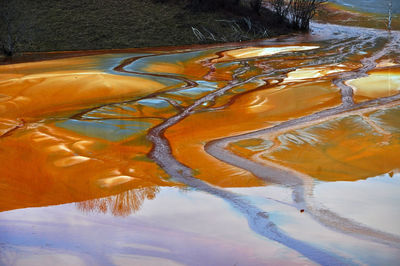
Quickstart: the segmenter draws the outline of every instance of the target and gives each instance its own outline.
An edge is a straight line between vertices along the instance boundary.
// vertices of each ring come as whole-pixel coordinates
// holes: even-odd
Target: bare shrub
[[[285,0],[271,0],[270,3],[273,9],[273,10],[278,16],[282,18],[286,17],[288,11],[288,7],[285,2]]]
[[[317,0],[290,0],[288,7],[290,19],[293,26],[296,28],[303,30],[308,30],[309,28],[310,21],[314,16],[317,10],[317,8],[325,1]]]
[[[324,0],[270,0],[270,4],[272,7],[275,13],[277,13],[280,17],[289,19],[290,23],[291,23],[292,27],[303,30],[308,30],[310,22],[316,13],[317,10],[321,4],[325,2]]]

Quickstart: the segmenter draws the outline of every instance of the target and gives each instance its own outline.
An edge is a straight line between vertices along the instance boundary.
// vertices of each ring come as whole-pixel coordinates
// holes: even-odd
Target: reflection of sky
[[[175,188],[161,188],[155,199],[145,201],[141,209],[136,213],[127,217],[115,217],[109,214],[83,213],[72,204],[41,208],[32,208],[9,211],[0,213],[0,232],[3,254],[0,258],[0,265],[7,259],[21,259],[28,263],[37,260],[53,265],[60,259],[71,259],[75,264],[110,265],[127,264],[172,265],[176,263],[190,265],[196,264],[207,265],[234,265],[297,264],[311,264],[307,260],[288,248],[257,235],[250,229],[245,218],[235,211],[223,200],[202,192],[190,191],[182,191]],[[328,229],[313,220],[307,215],[290,206],[291,202],[291,189],[274,186],[255,188],[237,188],[229,190],[246,196],[249,200],[267,212],[276,225],[292,236],[345,257],[349,257],[368,264],[394,265],[400,258],[398,250],[346,236]],[[358,201],[364,201],[368,204],[373,201],[387,209],[394,207],[399,198],[394,192],[400,184],[398,175],[392,180],[386,177],[357,182],[339,182],[335,190],[335,183],[322,183],[317,186],[317,200],[327,203],[325,198],[341,198],[346,186],[355,191],[354,185],[362,185],[356,190],[363,190],[363,182],[369,186],[371,190],[364,190],[365,194],[370,194],[370,198],[363,197],[357,198],[358,193],[350,193],[342,200],[347,200],[346,217],[356,211]],[[383,222],[378,225],[381,230],[388,230],[387,223]],[[398,220],[392,211],[391,216],[384,219]],[[381,199],[382,189],[389,194]],[[379,193],[372,190],[377,188]]]
[[[155,108],[162,109],[162,108],[166,108],[170,107],[170,105],[167,101],[159,99],[151,98],[153,99],[144,99],[137,101],[140,104],[148,106]]]
[[[153,124],[145,121],[123,120],[114,119],[112,120],[105,120],[83,121],[71,119],[65,121],[56,123],[57,126],[91,137],[106,139],[112,141],[120,141],[129,137],[140,134],[145,134],[148,129],[153,126]]]
[[[27,261],[40,258],[44,259],[53,256],[69,257],[75,261],[95,265],[112,265],[123,261],[125,265],[130,265],[134,262],[141,266],[144,262],[159,265],[167,265],[173,262],[189,265],[263,265],[267,262],[274,264],[281,264],[288,260],[304,265],[309,262],[293,251],[257,236],[248,228],[246,219],[232,211],[224,201],[200,192],[182,192],[174,188],[165,188],[160,191],[155,200],[146,201],[138,213],[124,218],[94,213],[81,213],[73,204],[42,208],[31,208],[0,213],[0,234],[5,251],[0,264],[6,259],[16,257]]]
[[[322,183],[317,186],[315,192],[316,198],[329,208],[339,214],[360,222],[373,228],[395,234],[400,235],[400,208],[399,204],[400,200],[400,174],[396,174],[391,178],[388,174],[381,176],[353,182],[342,182]]]
[[[272,221],[291,236],[311,243],[340,255],[354,258],[360,262],[370,265],[398,265],[400,254],[397,249],[361,240],[332,231],[314,220],[305,213],[301,213],[290,205],[292,201],[291,189],[272,185],[267,187],[249,188],[236,188],[228,190],[249,196],[252,202],[268,212]],[[319,182],[315,189],[315,199],[345,218],[350,218],[374,228],[395,234],[400,235],[400,226],[399,222],[400,210],[398,203],[400,199],[400,174],[392,178],[387,176],[354,182]],[[371,215],[364,206],[372,205],[376,208],[382,207],[381,213],[386,215],[375,216],[375,221],[370,223]],[[358,212],[361,204],[363,208],[363,215],[353,216],[354,213]],[[331,199],[331,202],[340,201],[340,204],[332,205],[327,199]],[[368,186],[368,190],[363,188]]]
[[[195,97],[203,94],[209,92],[215,91],[215,88],[208,86],[201,86],[201,85],[196,87],[188,89],[176,91],[177,92],[170,92],[167,94],[179,95],[189,97]]]

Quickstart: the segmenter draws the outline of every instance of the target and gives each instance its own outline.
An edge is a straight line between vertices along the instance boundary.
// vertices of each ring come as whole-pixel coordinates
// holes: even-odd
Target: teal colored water
[[[390,0],[330,0],[330,2],[332,2],[348,7],[363,11],[375,13],[388,13],[388,9]],[[392,9],[394,14],[399,14],[400,12],[400,1],[398,0],[393,0],[392,3]]]

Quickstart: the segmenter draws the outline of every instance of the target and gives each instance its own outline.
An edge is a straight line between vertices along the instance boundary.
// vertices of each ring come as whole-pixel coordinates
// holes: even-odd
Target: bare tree
[[[293,27],[303,30],[308,30],[309,28],[310,21],[314,16],[319,6],[326,1],[322,0],[270,0],[270,4],[271,4],[275,12],[281,17],[285,17],[290,20]]]
[[[388,16],[388,20],[387,27],[388,31],[391,31],[392,18],[392,14],[393,8],[392,0],[389,1]]]

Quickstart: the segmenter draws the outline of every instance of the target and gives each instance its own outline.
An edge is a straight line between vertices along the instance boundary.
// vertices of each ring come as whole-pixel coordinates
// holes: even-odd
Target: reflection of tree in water
[[[158,187],[146,187],[142,188],[129,190],[113,196],[85,201],[76,203],[77,208],[83,212],[89,212],[104,213],[104,214],[109,212],[115,216],[127,216],[139,210],[143,203],[145,199],[151,200],[155,198],[156,194],[160,191]]]

